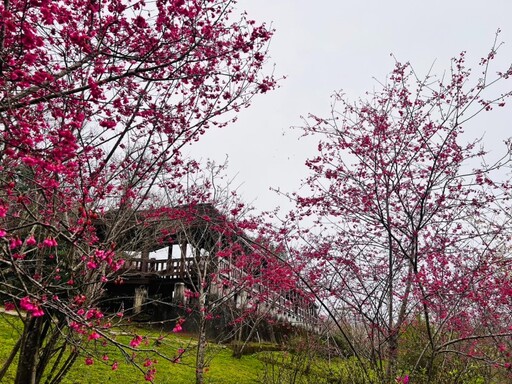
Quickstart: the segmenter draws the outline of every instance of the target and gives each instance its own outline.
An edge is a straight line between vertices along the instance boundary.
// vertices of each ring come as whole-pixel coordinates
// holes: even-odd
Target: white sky
[[[414,0],[315,0],[239,0],[237,8],[248,12],[249,16],[257,21],[271,23],[276,30],[270,49],[271,58],[268,63],[276,65],[275,75],[286,75],[287,79],[281,82],[281,88],[269,94],[257,97],[250,108],[241,112],[237,123],[222,129],[212,129],[190,148],[195,158],[211,158],[221,163],[227,154],[229,158],[229,171],[241,185],[239,191],[246,202],[252,203],[259,210],[268,210],[280,205],[284,208],[291,208],[278,196],[269,190],[270,186],[286,191],[296,191],[307,171],[303,161],[315,153],[315,141],[297,140],[299,131],[291,131],[288,127],[301,125],[300,116],[310,113],[327,116],[333,91],[342,89],[352,100],[364,96],[364,92],[378,86],[374,78],[384,81],[387,74],[393,69],[394,61],[390,52],[401,62],[409,61],[420,75],[425,74],[435,60],[434,73],[441,74],[450,67],[449,59],[466,49],[469,64],[476,64],[488,51],[493,43],[495,31],[501,27],[500,39],[506,43],[499,51],[500,70],[512,62],[512,0],[443,0],[418,1]],[[490,149],[498,148],[505,137],[511,136],[512,99],[509,104],[495,114],[482,115],[475,123],[474,136],[484,135]],[[508,88],[512,89],[512,79]]]

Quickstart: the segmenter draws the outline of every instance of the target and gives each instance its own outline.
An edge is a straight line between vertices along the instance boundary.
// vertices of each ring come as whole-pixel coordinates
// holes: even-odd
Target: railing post
[[[149,252],[149,250],[145,249],[141,252],[142,259],[141,272],[147,272],[148,270]]]
[[[185,266],[187,250],[187,243],[185,242],[180,244],[181,254],[180,274],[180,276],[179,277],[183,279],[185,276]]]
[[[172,256],[173,246],[172,244],[168,246],[168,251],[167,258],[165,275],[173,274],[172,271],[173,266],[172,263],[173,263]]]

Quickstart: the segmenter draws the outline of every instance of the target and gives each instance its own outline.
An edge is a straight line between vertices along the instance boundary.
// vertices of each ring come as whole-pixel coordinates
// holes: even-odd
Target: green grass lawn
[[[127,356],[122,354],[120,350],[111,345],[103,345],[102,339],[89,341],[87,346],[62,382],[64,384],[84,384],[115,383],[128,384],[145,383],[144,374],[149,368],[156,368],[155,384],[189,384],[195,382],[195,363],[196,341],[194,335],[174,334],[168,329],[157,329],[130,325],[109,330],[108,336],[127,346],[135,333],[145,338],[137,349],[134,359],[139,365],[140,370],[130,362],[132,351]],[[287,351],[280,351],[277,345],[268,343],[260,344],[253,343],[247,350],[250,354],[245,355],[238,359],[232,357],[232,351],[228,346],[209,343],[207,350],[208,367],[205,376],[205,383],[232,384],[280,383],[323,384],[336,382],[365,383],[366,381],[355,359],[327,359],[311,354],[310,346],[306,342],[301,349],[294,351],[292,339]],[[21,322],[17,317],[0,312],[0,366],[5,361],[19,337]],[[172,362],[148,350],[156,349],[160,354],[172,358],[178,354],[178,350],[185,349],[179,363]],[[15,359],[2,383],[13,383],[17,359]],[[94,364],[86,365],[86,358],[91,356],[87,351],[94,351]],[[158,361],[154,366],[144,368],[143,363],[148,359]],[[118,361],[118,370],[112,371],[112,365],[114,361]],[[103,354],[108,355],[108,361],[102,361]]]
[[[158,330],[151,328],[129,326],[122,329],[113,328],[108,335],[127,346],[135,333],[142,336],[144,340],[139,347],[135,358],[142,370],[138,369],[116,348],[110,345],[104,346],[101,339],[89,342],[88,351],[95,350],[94,364],[88,365],[84,362],[89,355],[84,351],[63,381],[63,384],[86,384],[109,383],[134,384],[146,382],[143,375],[148,368],[141,367],[146,359],[158,360],[152,368],[156,368],[155,384],[189,384],[195,382],[195,361],[196,341],[194,335],[174,334],[168,330]],[[315,358],[304,360],[304,353],[293,353],[275,350],[279,347],[274,344],[253,344],[249,349],[252,353],[237,359],[232,357],[232,350],[227,346],[210,343],[208,347],[208,369],[205,375],[205,383],[234,384],[278,383],[284,382],[311,383],[330,383],[334,377],[342,378],[349,377],[357,368],[353,361],[348,360],[329,363],[324,359]],[[0,313],[0,335],[2,339],[0,346],[0,365],[4,362],[18,339],[21,322],[17,317]],[[173,358],[181,348],[186,349],[179,363],[173,363],[147,350],[156,349],[160,354]],[[12,383],[15,375],[15,361],[4,378],[3,383]],[[115,360],[119,363],[118,370],[112,371],[112,365]],[[108,361],[104,361],[100,358],[104,354],[108,355]],[[261,349],[268,350],[262,353]]]
[[[107,336],[127,346],[135,333],[144,338],[136,351],[136,356],[132,357],[132,350],[124,356],[119,349],[109,344],[103,345],[102,339],[89,341],[87,346],[62,382],[64,384],[87,384],[110,383],[130,384],[145,383],[144,374],[149,368],[156,368],[155,384],[189,384],[195,382],[195,363],[196,341],[194,335],[174,334],[168,329],[159,329],[126,325],[121,328],[111,328]],[[252,343],[246,352],[252,352],[237,359],[232,357],[232,350],[227,346],[210,343],[207,349],[208,367],[205,376],[205,383],[231,384],[250,384],[263,383],[267,384],[284,383],[316,384],[341,383],[363,384],[368,382],[368,378],[355,358],[335,358],[327,359],[325,355],[315,354],[310,343],[299,337],[289,340],[288,351],[277,350],[279,346],[267,343],[263,344]],[[6,360],[19,337],[21,322],[16,316],[8,315],[0,311],[0,367]],[[503,383],[501,375],[490,381],[486,381],[475,371],[456,381],[464,384]],[[17,360],[15,360],[1,383],[11,384],[14,380]],[[169,361],[149,350],[155,350],[159,353],[172,359],[181,348],[186,350],[178,363]],[[444,383],[453,383],[453,377],[458,371],[444,373],[444,380],[435,382]],[[376,373],[368,366],[368,374],[373,382],[379,382]],[[143,367],[143,363],[148,359],[157,361],[152,367]],[[94,354],[94,364],[86,365],[86,359]],[[112,370],[113,361],[118,361],[118,370]],[[131,357],[138,363],[139,369],[130,362]],[[108,355],[108,360],[103,362],[102,355]]]
[[[195,341],[193,335],[176,335],[171,332],[162,333],[157,330],[145,328],[135,328],[133,332],[146,337],[145,341],[141,344],[135,360],[142,364],[146,358],[158,361],[152,368],[156,368],[156,378],[154,383],[166,383],[187,384],[195,382]],[[129,384],[144,383],[144,374],[130,363],[115,347],[110,346],[104,347],[100,341],[94,341],[88,345],[101,354],[105,352],[110,359],[105,362],[95,357],[93,365],[85,365],[87,354],[83,353],[63,381],[64,384],[82,384],[115,383]],[[233,358],[231,349],[221,345],[209,344],[208,349],[209,366],[205,378],[207,383],[238,384],[259,383],[263,364],[256,354],[244,356],[240,359]],[[0,333],[2,340],[0,344],[0,365],[4,362],[18,339],[20,322],[16,317],[0,313]],[[183,355],[179,363],[170,362],[143,350],[155,348],[161,353],[170,357],[176,356],[178,349],[183,347],[187,350]],[[113,329],[112,337],[121,342],[128,344],[132,337],[126,334],[126,328],[120,333]],[[4,379],[2,383],[11,383],[14,379],[15,369],[14,362]],[[115,372],[111,368],[113,361],[117,361],[119,365]],[[159,339],[158,348],[154,342]],[[142,367],[143,370],[150,369]]]
[[[262,368],[262,362],[254,356],[244,356],[239,360],[231,358],[231,350],[227,349],[217,351],[210,364],[206,377],[206,383],[224,383],[228,384],[249,383],[259,383],[258,376]],[[63,382],[67,384],[98,383],[115,383],[132,384],[145,382],[143,374],[131,365],[126,363],[120,364],[118,371],[112,371],[110,365],[98,364],[87,366],[82,359],[74,367]],[[195,382],[194,356],[184,357],[183,362],[176,364],[160,360],[155,366],[157,371],[155,383],[178,383],[188,384]]]

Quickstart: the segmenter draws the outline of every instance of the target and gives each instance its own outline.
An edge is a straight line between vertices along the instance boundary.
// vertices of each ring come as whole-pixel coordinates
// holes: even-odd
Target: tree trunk
[[[388,309],[388,331],[389,333],[387,347],[387,357],[386,382],[391,384],[394,380],[396,372],[398,349],[398,339],[397,330],[394,324],[394,307],[393,303],[394,297],[394,260],[392,246],[393,240],[390,232],[388,232],[388,277]],[[388,212],[388,218],[389,216],[389,210]]]
[[[196,360],[196,384],[203,384],[204,380],[204,376],[205,360],[207,340],[206,339],[205,298],[206,295],[201,288],[198,302],[199,322],[199,330],[197,351]]]
[[[37,368],[39,356],[41,326],[44,320],[40,317],[35,318],[28,315],[24,327],[21,345],[15,381],[14,384],[37,384],[36,377],[37,379]]]
[[[392,328],[390,332],[388,343],[387,360],[388,358],[387,373],[387,383],[394,383],[397,372],[398,348],[398,333],[396,328]]]

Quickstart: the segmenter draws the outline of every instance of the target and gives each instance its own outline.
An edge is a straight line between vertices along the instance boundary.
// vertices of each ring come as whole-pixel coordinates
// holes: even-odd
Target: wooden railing
[[[182,278],[189,276],[189,273],[194,271],[202,265],[195,265],[196,261],[192,258],[181,259],[159,260],[155,259],[131,258],[125,261],[124,265],[123,272],[149,274],[156,274],[163,277]],[[217,264],[217,271],[219,271],[222,276],[231,280],[242,280],[244,272],[240,269],[231,264],[228,260],[220,259]]]
[[[133,258],[125,261],[123,272],[129,274],[131,273],[153,275],[173,279],[187,279],[191,277],[198,266],[193,263],[197,262],[193,258],[162,260],[137,258]],[[298,297],[291,299],[284,296],[277,291],[267,295],[267,302],[262,304],[260,310],[269,314],[279,320],[299,325],[314,324],[315,319],[317,319],[316,311],[302,299]],[[231,264],[230,261],[225,259],[220,259],[217,265],[217,269],[219,276],[225,279],[233,281],[244,282],[245,272]],[[268,288],[259,283],[255,283],[250,286],[244,287],[242,282],[241,290],[248,295],[255,297],[259,295],[263,292],[268,292]],[[236,302],[237,307],[245,305],[245,303]]]
[[[189,276],[189,272],[193,267],[194,258],[186,258],[185,260],[179,259],[162,260],[152,259],[132,258],[125,261],[123,272],[129,273],[155,274],[163,277],[176,278],[185,278]]]

